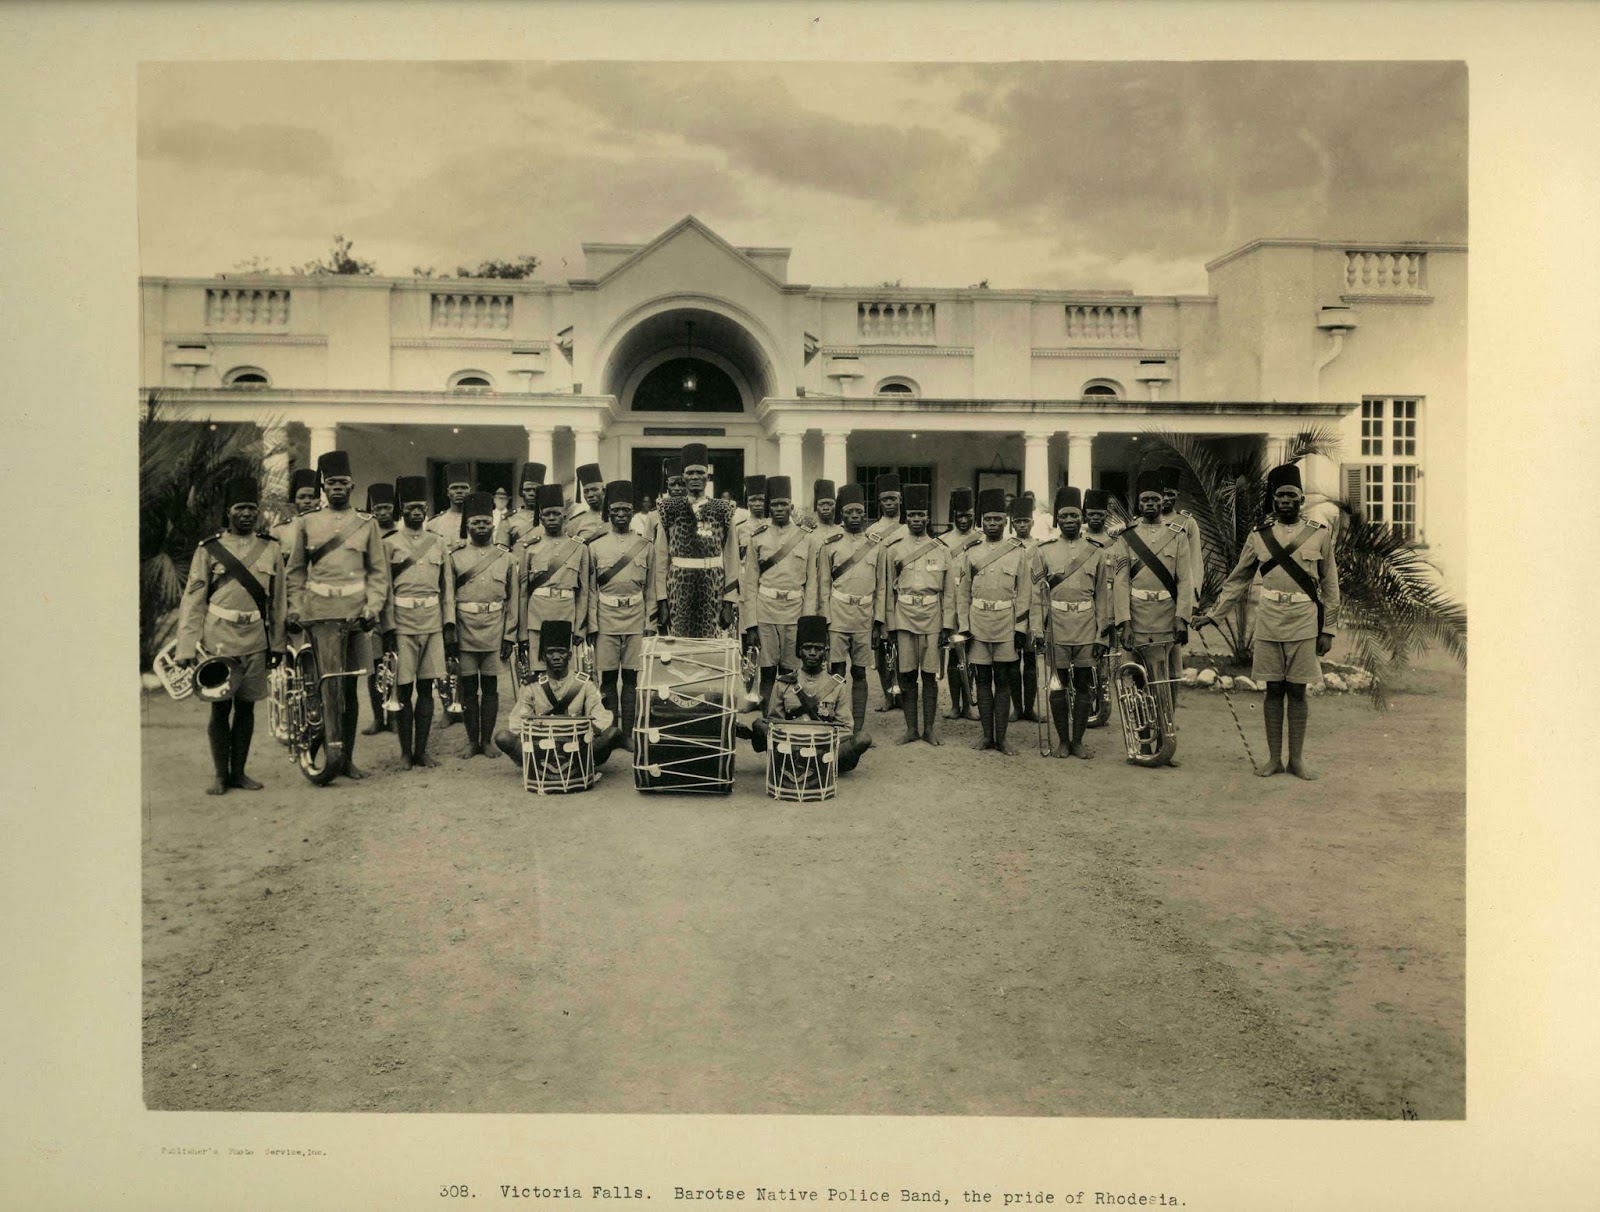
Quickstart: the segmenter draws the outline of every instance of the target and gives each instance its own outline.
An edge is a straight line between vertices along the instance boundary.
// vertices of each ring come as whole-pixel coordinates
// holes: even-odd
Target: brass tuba
[[[1171,712],[1170,691],[1158,685],[1153,689],[1148,670],[1142,662],[1131,654],[1116,667],[1114,682],[1125,742],[1128,762],[1137,766],[1156,767],[1167,764],[1176,753],[1176,731]]]

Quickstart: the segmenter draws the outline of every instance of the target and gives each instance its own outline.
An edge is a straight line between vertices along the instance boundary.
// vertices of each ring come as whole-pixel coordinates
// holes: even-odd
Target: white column
[[[260,487],[263,498],[280,504],[287,501],[290,476],[290,452],[288,431],[285,425],[262,427],[262,446],[263,482]]]
[[[1024,432],[1025,451],[1023,485],[1024,490],[1033,492],[1037,507],[1048,512],[1053,498],[1049,477],[1049,433]]]
[[[543,464],[547,470],[547,476],[553,473],[553,433],[548,427],[525,426],[528,446],[527,461]],[[520,468],[517,474],[520,476]]]
[[[315,468],[321,455],[337,449],[338,425],[317,425],[309,427],[309,458],[310,466]]]
[[[823,435],[823,466],[822,477],[832,481],[836,488],[841,487],[849,481],[848,458],[848,447],[849,431],[826,431]]]
[[[599,463],[599,442],[600,434],[597,429],[574,429],[574,468],[590,463]]]
[[[1068,434],[1067,484],[1086,491],[1093,487],[1093,467],[1092,450],[1095,434],[1091,432],[1074,432]]]
[[[792,431],[780,430],[776,435],[779,449],[778,458],[778,474],[790,477],[796,493],[800,492],[800,483],[803,471],[803,431]]]
[[[1264,453],[1268,469],[1282,464],[1286,460],[1289,441],[1287,437],[1269,434],[1264,436]]]

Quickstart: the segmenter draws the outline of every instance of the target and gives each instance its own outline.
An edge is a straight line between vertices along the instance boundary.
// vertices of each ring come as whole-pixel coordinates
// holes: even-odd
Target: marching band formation
[[[1258,588],[1252,676],[1264,682],[1269,761],[1258,773],[1314,777],[1303,763],[1308,685],[1319,680],[1340,603],[1331,530],[1302,514],[1299,468],[1281,465],[1268,475],[1274,513],[1250,533],[1240,560],[1207,612],[1196,610],[1203,565],[1198,524],[1176,506],[1176,470],[1140,473],[1131,525],[1109,529],[1107,493],[1062,486],[1052,503],[1053,535],[1033,537],[1033,500],[992,490],[951,492],[949,529],[933,534],[928,487],[881,475],[874,485],[879,517],[869,525],[863,486],[816,481],[807,511],[787,477],[747,477],[744,509],[709,494],[707,450],[695,442],[664,464],[665,493],[644,513],[631,481],[604,481],[597,464],[578,468],[575,502],[535,462],[523,466],[516,510],[473,488],[465,464],[447,468],[449,507],[430,518],[427,478],[408,475],[370,488],[365,511],[353,508],[349,455],[335,450],[291,478],[295,517],[262,532],[257,483],[236,479],[225,489],[226,528],[196,549],[179,611],[178,633],[155,667],[175,698],[192,692],[210,703],[211,795],[262,786],[246,773],[257,701],[268,700],[272,730],[314,784],[365,777],[353,760],[363,680],[374,717],[362,735],[395,732],[404,769],[435,765],[429,751],[437,693],[448,725],[461,719],[469,756],[511,756],[531,792],[583,791],[617,748],[630,753],[638,790],[727,793],[739,738],[767,757],[769,794],[779,799],[826,800],[867,750],[868,668],[873,667],[885,711],[900,708],[906,728],[898,743],[939,745],[940,685],[948,686],[949,719],[977,719],[981,750],[1016,755],[1007,727],[1014,718],[1037,723],[1041,754],[1091,759],[1084,735],[1118,709],[1130,764],[1175,766],[1177,685],[1188,635]],[[509,671],[515,700],[498,731],[500,679]]]

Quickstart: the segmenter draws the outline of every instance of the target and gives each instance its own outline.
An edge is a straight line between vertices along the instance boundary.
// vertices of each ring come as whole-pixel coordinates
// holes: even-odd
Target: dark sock
[[[938,709],[938,680],[936,675],[924,672],[920,674],[921,716],[921,733],[931,738]]]
[[[1263,708],[1269,763],[1282,763],[1283,743],[1283,727],[1285,712],[1285,683],[1281,681],[1272,681],[1267,683]]]
[[[759,687],[761,699],[763,706],[771,701],[771,697],[777,676],[777,668],[773,666],[761,666],[759,674]]]
[[[622,670],[620,680],[620,695],[617,713],[624,736],[630,744],[637,718],[637,671]]]
[[[481,746],[483,739],[480,729],[479,680],[477,676],[460,676],[457,681],[464,722],[469,745],[475,748]]]
[[[415,729],[412,753],[414,761],[419,761],[426,757],[426,752],[431,726],[435,712],[431,679],[424,679],[419,682],[414,724]]]
[[[406,684],[396,687],[396,695],[400,704],[397,727],[401,754],[404,759],[410,761],[413,752],[415,711],[413,704],[413,685]]]
[[[1060,690],[1052,690],[1048,692],[1048,701],[1051,718],[1060,743],[1064,746],[1071,743],[1071,721],[1069,721],[1069,692],[1064,688]],[[1083,701],[1083,696],[1079,695],[1080,701]]]
[[[1093,707],[1092,695],[1094,678],[1093,670],[1085,668],[1074,668],[1071,672],[1074,689],[1071,704],[1071,727],[1070,744],[1081,744],[1084,736]]]
[[[342,730],[346,766],[353,764],[354,739],[357,729],[360,701],[356,686],[347,684],[343,701]],[[350,679],[341,679],[347,683]]]
[[[207,731],[215,778],[225,785],[230,781],[231,749],[231,729],[230,718],[232,702],[212,702]]]
[[[252,741],[255,723],[254,703],[236,699],[233,704],[233,714],[230,739],[230,777],[233,782],[239,783],[245,776],[245,767]]]
[[[919,736],[919,676],[915,671],[908,673],[900,673],[898,679],[902,695],[902,709],[908,736]],[[863,678],[862,697],[865,698],[865,687]],[[860,725],[858,716],[858,732]]]
[[[998,692],[995,696],[994,715],[994,741],[996,749],[1005,746],[1009,719],[1005,695]],[[1013,661],[995,665],[997,687],[1002,686],[1009,687],[1020,686],[1018,663]]]
[[[1289,683],[1287,693],[1288,761],[1297,765],[1301,761],[1308,716],[1308,707],[1305,684]]]
[[[851,684],[851,702],[854,721],[854,730],[856,735],[860,735],[865,729],[865,717],[868,701],[868,688],[867,671],[865,667],[852,666],[850,670]]]
[[[489,752],[494,751],[493,736],[496,728],[499,706],[497,677],[493,675],[480,675],[478,679],[480,692],[479,711],[480,747]]]
[[[973,681],[983,742],[987,745],[993,744],[995,736],[996,707],[992,674],[994,666],[974,664],[970,666]]]

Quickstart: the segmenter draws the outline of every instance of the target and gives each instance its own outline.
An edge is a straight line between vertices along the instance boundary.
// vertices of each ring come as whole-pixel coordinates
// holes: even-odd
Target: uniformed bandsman
[[[537,649],[541,626],[547,619],[565,620],[579,637],[584,636],[589,614],[588,592],[591,579],[590,551],[584,543],[563,535],[564,502],[561,485],[542,485],[537,498],[543,534],[538,542],[524,543],[521,550],[517,583],[518,616],[517,641],[524,651],[529,669],[542,670],[544,666]]]
[[[828,479],[816,479],[813,485],[813,507],[801,524],[811,531],[815,539],[820,540],[843,530],[838,521],[837,498],[837,488],[834,482]]]
[[[1193,596],[1191,610],[1197,608],[1204,577],[1204,553],[1198,521],[1189,511],[1176,509],[1181,481],[1181,470],[1173,465],[1161,469],[1161,483],[1163,500],[1162,521],[1183,526],[1190,555],[1189,583]],[[1182,646],[1175,643],[1169,656],[1170,667],[1180,675],[1183,668]],[[1171,686],[1173,706],[1177,707],[1179,699],[1177,682]]]
[[[778,677],[767,700],[765,717],[752,724],[752,746],[756,752],[765,752],[770,736],[767,720],[811,720],[837,723],[849,730],[840,739],[837,758],[837,771],[841,774],[851,772],[871,745],[870,738],[856,730],[845,679],[826,670],[825,663],[830,648],[827,618],[819,615],[802,615],[796,622],[798,669]]]
[[[354,678],[325,675],[366,668],[370,660],[367,633],[378,623],[389,600],[390,576],[384,543],[375,520],[349,506],[353,480],[347,451],[324,452],[317,465],[327,507],[304,515],[298,521],[286,574],[289,622],[303,622],[308,629],[322,675],[328,744],[343,743],[342,774],[354,780],[365,776],[352,760],[359,713],[359,692]]]
[[[380,535],[385,540],[397,530],[395,518],[397,506],[394,485],[385,481],[369,485],[366,495],[366,510],[379,525]],[[373,653],[372,673],[367,680],[371,723],[361,731],[363,735],[370,736],[393,730],[394,724],[383,707],[383,697],[378,688],[377,672],[382,653]]]
[[[812,532],[811,546],[819,612],[828,619],[830,634],[829,672],[842,677],[848,668],[855,733],[864,732],[868,693],[867,668],[875,651],[884,642],[880,568],[885,546],[870,542],[864,532],[866,509],[860,484],[848,484],[836,495],[844,514],[844,524],[833,533]]]
[[[542,533],[537,506],[537,490],[545,482],[546,466],[538,462],[524,462],[518,488],[520,500],[517,508],[507,516],[495,532],[494,542],[514,550],[531,536]]]
[[[902,484],[897,472],[879,474],[874,481],[874,494],[878,507],[878,517],[866,529],[868,540],[879,545],[890,542],[904,535],[906,530],[902,517]],[[876,655],[875,664],[882,700],[876,711],[883,712],[890,711],[896,694],[891,690],[884,650],[880,648]]]
[[[194,553],[179,611],[175,656],[179,666],[193,668],[198,662],[197,644],[210,656],[231,658],[239,663],[232,699],[211,702],[208,736],[214,776],[206,793],[219,796],[229,789],[258,790],[262,785],[244,773],[254,731],[254,705],[268,694],[268,669],[280,663],[285,645],[286,585],[281,547],[273,536],[257,532],[259,493],[255,479],[237,478],[225,484],[223,500],[227,528],[202,542]]]
[[[1136,481],[1137,519],[1119,534],[1118,591],[1127,593],[1129,620],[1123,645],[1143,662],[1157,694],[1162,696],[1170,712],[1175,700],[1171,689],[1179,673],[1171,653],[1186,642],[1194,595],[1189,581],[1192,565],[1184,526],[1161,521],[1163,478],[1158,471],[1141,472]],[[1177,766],[1177,758],[1167,764]]]
[[[1028,552],[1005,534],[1007,518],[1005,495],[1001,489],[985,489],[978,496],[978,513],[985,541],[963,554],[956,597],[958,629],[968,637],[968,662],[974,683],[983,735],[976,748],[1014,756],[1017,751],[1005,740],[1009,714],[1006,693],[1019,653],[1027,651],[1028,623],[1026,614],[1019,625],[1017,614],[1019,602],[1025,602],[1031,590]]]
[[[468,758],[478,755],[493,758],[497,751],[491,742],[499,709],[498,678],[504,674],[516,637],[516,557],[504,545],[494,542],[493,505],[485,493],[473,493],[464,504],[468,540],[452,548],[447,558],[455,605],[454,650],[448,644],[446,654],[459,662],[458,690],[469,747]]]
[[[1108,526],[1110,494],[1106,490],[1086,489],[1082,493],[1084,523],[1083,534],[1088,541],[1102,547],[1115,550],[1116,532]]]
[[[880,619],[888,633],[888,641],[896,645],[896,658],[906,730],[899,743],[905,744],[920,739],[935,746],[942,743],[933,731],[938,711],[938,688],[941,659],[955,627],[956,567],[960,557],[947,545],[929,534],[929,488],[924,485],[906,485],[905,494],[907,534],[883,546],[879,585]]]
[[[449,566],[449,545],[443,537],[426,529],[428,486],[425,476],[401,476],[395,488],[401,503],[403,525],[385,540],[392,590],[383,618],[383,649],[397,657],[396,694],[400,703],[398,733],[403,769],[435,765],[426,752],[433,716],[433,684],[446,677],[446,645],[455,643],[454,585]]]
[[[1287,771],[1304,780],[1316,779],[1303,763],[1303,746],[1308,716],[1307,687],[1322,681],[1320,658],[1330,651],[1335,634],[1340,595],[1333,529],[1302,514],[1303,492],[1299,467],[1289,464],[1272,469],[1267,480],[1274,514],[1249,533],[1238,561],[1211,607],[1194,619],[1195,627],[1204,626],[1236,605],[1256,577],[1261,593],[1254,624],[1252,678],[1266,683],[1264,715],[1270,760],[1258,773],[1267,777],[1283,771],[1283,726],[1287,699],[1288,741]]]
[[[1082,495],[1077,488],[1062,486],[1054,500],[1057,534],[1051,541],[1041,543],[1034,549],[1033,592],[1030,596],[1035,650],[1046,655],[1049,667],[1063,687],[1048,691],[1049,711],[1060,742],[1055,756],[1087,759],[1092,756],[1083,739],[1093,707],[1095,666],[1109,646],[1109,630],[1127,622],[1125,597],[1121,599],[1124,610],[1119,618],[1115,588],[1115,560],[1105,545],[1093,542],[1082,532]]]
[[[674,635],[703,636],[734,626],[741,599],[740,580],[741,569],[731,505],[709,495],[706,488],[710,467],[708,451],[703,443],[687,443],[679,455],[684,491],[681,498],[669,488],[669,500],[687,500],[695,522],[695,530],[676,539],[687,540],[686,549],[673,551],[675,539],[664,516],[656,534],[656,573],[666,585],[671,609],[668,620]],[[684,578],[674,576],[679,569],[695,574]]]
[[[594,681],[574,673],[572,666],[574,634],[570,623],[563,619],[547,619],[538,625],[537,637],[539,649],[543,656],[542,674],[519,690],[505,728],[494,735],[494,743],[521,768],[523,757],[521,733],[524,722],[534,717],[588,718],[594,726],[592,753],[594,766],[602,766],[622,739],[613,714],[606,706]]]
[[[457,542],[465,536],[462,506],[471,489],[470,466],[466,463],[448,463],[445,476],[448,507],[427,520],[424,528],[451,543]]]
[[[290,499],[294,512],[293,516],[271,527],[271,533],[278,540],[283,558],[286,563],[293,548],[294,536],[298,528],[298,518],[319,508],[321,503],[321,481],[315,468],[301,468],[292,473],[290,483]]]
[[[595,638],[596,668],[600,675],[602,696],[619,717],[622,746],[632,750],[638,676],[641,666],[643,637],[657,634],[660,599],[656,583],[653,543],[630,530],[634,511],[634,484],[619,479],[606,484],[603,505],[609,520],[609,531],[589,543],[593,581],[589,598],[591,604],[587,629]]]
[[[973,489],[962,487],[950,491],[948,510],[951,525],[940,537],[940,541],[952,552],[952,564],[959,575],[961,554],[983,542],[983,534],[975,527]],[[950,692],[952,707],[946,718],[977,720],[976,704],[968,702],[965,684],[959,675],[956,650],[950,646],[945,657],[945,680]]]
[[[1036,662],[1026,659],[1026,654],[1019,652],[1019,660],[1011,675],[1009,700],[1013,718],[1028,721],[1037,721],[1039,706]],[[1040,542],[1032,533],[1035,520],[1035,498],[1031,492],[1025,492],[1012,500],[1008,506],[1012,538],[1027,552],[1030,560],[1029,583],[1033,580],[1033,555]],[[1018,603],[1019,622],[1029,612],[1032,597],[1031,593],[1027,600]]]
[[[754,530],[765,525],[768,520],[766,504],[767,492],[767,477],[763,475],[745,476],[744,488],[746,503],[744,508],[735,512],[735,533],[741,565],[746,558],[750,536]]]
[[[605,480],[598,463],[589,463],[579,467],[576,474],[580,498],[568,508],[563,534],[583,542],[588,542],[608,532],[609,525],[604,515]]]
[[[762,697],[767,698],[778,672],[797,669],[796,626],[800,615],[815,613],[816,589],[809,534],[794,524],[791,515],[793,500],[790,476],[771,476],[766,484],[769,519],[751,532],[741,582],[744,592],[740,615],[745,634],[745,647],[759,644]]]

